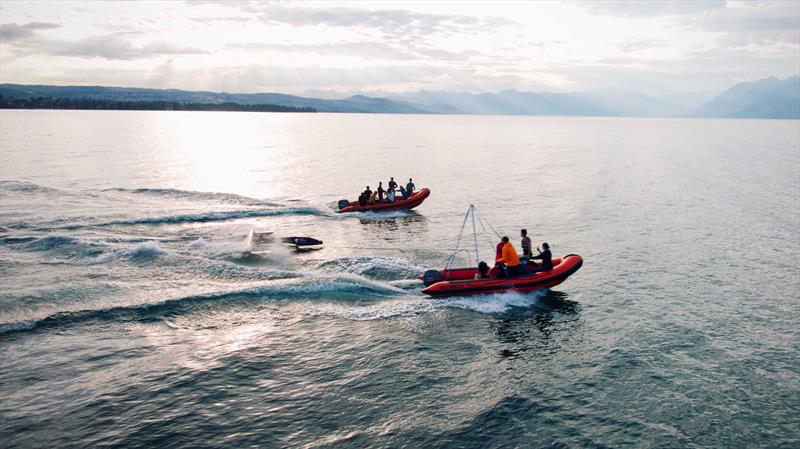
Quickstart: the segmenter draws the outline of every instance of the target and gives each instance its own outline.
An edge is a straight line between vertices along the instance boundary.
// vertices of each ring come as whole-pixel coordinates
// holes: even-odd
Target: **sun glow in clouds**
[[[0,79],[3,83],[101,85],[243,92],[271,91],[301,94],[310,90],[328,90],[342,93],[383,91],[442,90],[486,91],[509,89],[542,91],[579,90],[625,87],[647,93],[718,91],[737,81],[795,74],[800,63],[800,2],[729,2],[711,0],[691,2],[667,1],[632,2],[618,1],[568,2],[296,2],[288,3],[230,2],[7,2],[1,3]]]

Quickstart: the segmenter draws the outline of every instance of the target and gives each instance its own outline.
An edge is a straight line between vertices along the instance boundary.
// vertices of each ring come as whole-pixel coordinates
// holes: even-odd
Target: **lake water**
[[[0,444],[8,448],[158,447],[454,448],[514,447],[797,448],[800,442],[800,121],[175,112],[3,111],[0,117]],[[468,206],[474,203],[480,217],[519,244],[519,228],[527,227],[535,244],[548,241],[556,256],[575,253],[585,258],[583,268],[552,291],[431,300],[423,296],[416,275],[449,257]],[[431,197],[415,211],[384,214],[336,214],[335,202],[392,177],[432,189]],[[264,259],[242,256],[251,228],[323,239],[324,249],[299,253],[277,250]],[[496,237],[481,234],[480,257],[490,260]]]

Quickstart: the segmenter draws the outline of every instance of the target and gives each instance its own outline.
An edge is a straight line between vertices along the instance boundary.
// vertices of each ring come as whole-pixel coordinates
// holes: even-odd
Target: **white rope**
[[[472,212],[472,208],[470,208],[465,215],[459,234],[455,247],[452,254],[447,260],[445,266],[445,270],[449,270],[454,260],[458,250],[463,234],[464,228],[466,224],[471,212]]]

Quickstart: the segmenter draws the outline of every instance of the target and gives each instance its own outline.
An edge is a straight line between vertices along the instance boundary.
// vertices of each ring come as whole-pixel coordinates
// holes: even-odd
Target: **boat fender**
[[[338,201],[338,207],[340,210],[348,206],[349,206],[350,202],[346,199],[342,199]]]
[[[434,284],[443,280],[442,273],[438,270],[432,269],[424,272],[423,277],[423,282],[425,286],[429,286]]]

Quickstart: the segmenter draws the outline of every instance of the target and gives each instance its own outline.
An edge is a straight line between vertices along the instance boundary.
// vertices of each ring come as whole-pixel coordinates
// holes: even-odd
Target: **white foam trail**
[[[417,279],[402,279],[398,280],[395,280],[387,282],[393,286],[406,290],[415,289],[419,289],[421,290],[424,285],[421,280]]]
[[[195,250],[202,249],[206,247],[207,246],[207,242],[201,237],[196,240],[196,241],[192,242],[189,246],[190,249]]]
[[[396,210],[392,211],[378,212],[373,211],[359,212],[347,212],[336,214],[340,217],[347,218],[355,217],[370,220],[378,220],[402,217],[406,217],[416,215],[416,212],[409,210]]]
[[[155,257],[168,254],[168,252],[160,247],[157,242],[150,241],[144,242],[130,249],[126,252],[128,256],[133,258],[138,257]]]
[[[433,300],[447,307],[451,307],[465,309],[487,314],[502,313],[506,312],[513,307],[530,307],[536,305],[542,297],[546,294],[546,290],[538,290],[530,293],[509,292],[500,294],[480,295],[465,297],[446,298]]]

